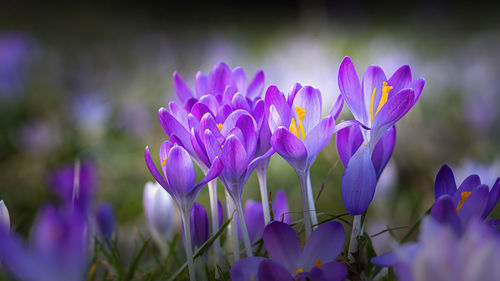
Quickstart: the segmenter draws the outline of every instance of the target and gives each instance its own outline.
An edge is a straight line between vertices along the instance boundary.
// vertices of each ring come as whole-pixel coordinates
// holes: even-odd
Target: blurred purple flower
[[[208,216],[206,211],[203,205],[194,202],[193,208],[191,211],[190,219],[191,229],[191,234],[192,244],[196,247],[200,247],[208,240],[209,236],[209,225]]]
[[[306,280],[307,277],[310,281],[321,280],[343,280],[347,275],[347,270],[344,265],[334,261],[344,248],[345,233],[343,226],[339,223],[334,221],[328,222],[321,225],[309,236],[302,251],[299,240],[295,232],[292,227],[285,223],[275,221],[266,226],[263,236],[265,248],[267,249],[270,259],[259,257],[251,257],[243,259],[233,264],[230,272],[232,280],[237,281],[264,280],[268,281],[277,280]]]
[[[453,171],[447,165],[443,165],[436,177],[435,184],[435,194],[436,202],[431,211],[431,216],[438,222],[452,226],[454,230],[460,233],[466,228],[472,219],[485,219],[491,213],[498,201],[500,196],[500,178],[498,178],[490,190],[488,186],[482,183],[478,175],[471,175],[464,180],[461,185],[457,188]]]
[[[338,81],[341,92],[355,119],[362,123],[368,130],[361,130],[363,141],[359,148],[351,156],[346,166],[341,184],[341,192],[345,207],[351,215],[360,215],[366,210],[373,198],[375,190],[377,178],[386,162],[389,157],[393,141],[390,137],[383,146],[387,146],[380,155],[375,157],[376,161],[372,160],[377,145],[391,127],[409,111],[419,98],[425,82],[422,78],[412,81],[410,66],[402,66],[388,80],[382,68],[375,66],[369,66],[363,78],[361,85],[351,59],[347,56],[340,65]],[[351,147],[345,150],[352,150],[353,143],[345,143]],[[378,170],[374,166],[374,162],[378,162]],[[341,147],[345,144],[340,142]]]
[[[29,281],[55,281],[53,280],[77,281],[82,280],[87,267],[88,249],[88,230],[84,216],[78,212],[68,212],[63,209],[57,209],[53,207],[48,207],[42,210],[32,230],[32,247],[30,248],[22,242],[18,235],[9,232],[7,228],[0,226],[0,258],[8,273],[20,280]]]
[[[10,96],[18,92],[23,89],[25,81],[25,72],[27,64],[33,57],[32,50],[31,51],[33,43],[26,35],[19,33],[5,33],[0,35],[0,96]]]
[[[95,217],[97,225],[97,228],[99,236],[110,241],[111,241],[115,226],[115,218],[113,210],[110,204],[104,203],[97,208],[95,213]]]
[[[174,228],[174,213],[173,200],[169,193],[157,183],[147,182],[144,188],[143,201],[143,206],[144,210],[152,237],[162,250],[167,250],[167,241],[171,240]]]
[[[371,260],[376,266],[394,267],[399,280],[406,281],[451,281],[500,280],[500,268],[498,264],[500,257],[500,236],[484,223],[476,219],[471,221],[464,234],[460,236],[451,228],[447,225],[440,224],[431,218],[426,218],[423,223],[422,230],[418,242],[404,245],[386,254],[376,257]]]

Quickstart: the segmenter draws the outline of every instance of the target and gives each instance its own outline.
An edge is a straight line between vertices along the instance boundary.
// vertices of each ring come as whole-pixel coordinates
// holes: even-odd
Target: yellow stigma
[[[305,139],[305,132],[304,127],[302,122],[306,115],[306,111],[300,107],[296,106],[295,108],[298,118],[298,126],[295,120],[295,118],[292,118],[291,123],[289,129],[290,132],[300,139],[303,140]]]
[[[471,192],[461,192],[461,198],[457,206],[456,211],[458,212],[462,207],[465,202],[468,198],[470,196]]]
[[[314,263],[314,265],[318,267],[322,267],[323,266],[320,259],[316,259]]]
[[[387,102],[388,98],[388,94],[393,88],[393,86],[387,86],[387,82],[383,82],[382,91],[382,96],[380,101],[379,102],[378,107],[375,113],[375,117],[386,102]],[[370,112],[371,122],[373,122],[374,115],[373,110],[374,101],[376,92],[376,88],[374,88],[372,94],[372,96],[370,104]]]
[[[300,274],[298,273],[303,273],[304,272],[303,268],[300,268],[296,270],[295,275]]]
[[[221,123],[219,123],[216,125],[219,131],[221,131],[223,124]]]
[[[165,166],[166,166],[167,157],[166,157],[164,158],[163,159],[163,163],[160,165]]]

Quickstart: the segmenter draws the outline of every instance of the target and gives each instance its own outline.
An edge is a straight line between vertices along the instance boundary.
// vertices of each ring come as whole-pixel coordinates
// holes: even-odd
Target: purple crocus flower
[[[265,101],[269,114],[269,126],[272,133],[271,143],[276,152],[282,156],[295,170],[299,178],[301,187],[306,232],[306,236],[310,235],[311,227],[311,222],[309,218],[310,216],[314,224],[317,224],[314,202],[310,182],[309,171],[319,152],[327,145],[335,131],[335,119],[339,114],[342,108],[343,100],[342,96],[340,96],[330,112],[326,117],[322,119],[322,99],[320,91],[310,86],[303,87],[299,84],[295,84],[287,98],[276,86],[269,87],[266,93]]]
[[[192,232],[191,234],[192,244],[196,247],[200,247],[208,240],[209,236],[209,227],[208,216],[206,211],[203,205],[194,202],[193,208],[191,212],[190,219],[191,228]]]
[[[253,243],[262,238],[263,231],[266,225],[262,208],[262,204],[250,199],[245,202],[244,212],[244,216],[248,229],[250,240]],[[283,222],[289,224],[292,222],[292,218],[289,213],[288,204],[288,200],[284,191],[280,189],[276,192],[274,200],[272,202],[272,212],[274,216],[274,220]],[[240,234],[241,236],[241,231],[239,228]]]
[[[457,233],[461,233],[471,220],[475,218],[484,220],[492,211],[499,200],[500,194],[500,178],[498,178],[490,190],[488,186],[481,183],[479,176],[475,175],[468,176],[457,189],[453,172],[449,166],[443,165],[436,177],[435,184],[435,192],[436,202],[431,211],[431,216],[437,221],[444,224],[450,224]]]
[[[195,172],[193,162],[188,153],[183,147],[169,141],[165,141],[161,146],[159,155],[163,176],[157,169],[150,155],[148,146],[144,154],[147,167],[155,179],[174,199],[181,213],[183,221],[189,221],[191,210],[195,200],[201,188],[220,174],[223,168],[222,161],[217,157],[213,158],[213,163],[205,178],[195,185]],[[185,244],[186,256],[187,254],[191,281],[195,279],[192,248],[191,241],[190,224],[184,224]]]
[[[32,240],[31,247],[29,247],[19,238],[17,234],[9,232],[8,228],[0,226],[0,259],[9,274],[20,280],[29,281],[79,281],[83,279],[85,271],[87,267],[88,247],[88,230],[85,217],[79,212],[69,212],[63,209],[57,209],[54,207],[45,207],[41,212],[32,230]]]
[[[95,213],[95,217],[97,225],[98,234],[103,238],[111,241],[114,230],[115,224],[115,219],[113,210],[110,204],[104,203],[97,208]]]
[[[418,242],[404,245],[390,252],[372,259],[373,263],[378,266],[394,267],[399,280],[406,281],[443,281],[500,280],[500,268],[498,264],[500,257],[500,236],[487,225],[476,218],[472,219],[462,235],[458,235],[450,226],[439,223],[431,217],[424,220],[421,233]]]
[[[263,236],[265,248],[267,249],[270,259],[259,257],[252,257],[243,259],[233,264],[230,272],[232,280],[236,281],[263,280],[267,281],[278,280],[306,280],[307,277],[310,281],[320,280],[343,280],[347,275],[347,270],[344,265],[334,261],[341,252],[344,246],[345,234],[343,227],[340,223],[333,221],[322,224],[314,231],[310,234],[302,251],[298,237],[292,227],[285,223],[275,221],[266,226]]]
[[[378,173],[374,166],[373,157],[377,145],[390,128],[410,110],[419,98],[425,82],[422,78],[412,81],[410,66],[401,66],[388,80],[382,68],[375,66],[368,66],[361,85],[350,57],[346,57],[341,63],[338,78],[340,90],[345,99],[347,105],[356,119],[370,130],[362,130],[363,142],[352,155],[347,164],[341,184],[341,194],[347,211],[353,215],[360,215],[366,210],[373,198]]]

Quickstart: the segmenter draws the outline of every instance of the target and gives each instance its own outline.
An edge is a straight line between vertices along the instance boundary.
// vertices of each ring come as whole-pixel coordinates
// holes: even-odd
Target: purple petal
[[[391,155],[392,155],[396,140],[396,127],[392,126],[380,140],[375,147],[371,158],[375,168],[377,176],[377,181],[384,169],[390,159]]]
[[[373,198],[376,185],[376,173],[370,156],[369,147],[364,145],[362,145],[351,158],[344,172],[341,182],[341,194],[346,210],[352,215],[360,215],[367,209]]]
[[[216,119],[217,123],[224,123],[229,115],[233,112],[233,111],[229,105],[227,104],[223,104],[219,109],[217,113]]]
[[[177,145],[170,149],[166,162],[166,170],[167,178],[171,188],[176,195],[184,196],[188,194],[194,187],[195,175],[193,163],[188,153],[185,149]]]
[[[383,82],[387,81],[384,71],[380,67],[371,65],[367,69],[364,74],[362,84],[362,88],[365,106],[366,113],[369,120],[372,114],[375,118],[375,115],[382,97],[382,88]],[[372,99],[374,88],[375,90],[375,96],[372,103]]]
[[[256,241],[261,238],[264,230],[265,225],[263,212],[261,203],[251,200],[247,200],[245,203],[244,213],[245,221],[247,225],[249,236],[252,243]],[[241,232],[240,228],[238,232]]]
[[[335,129],[335,122],[333,116],[327,116],[322,120],[313,128],[310,131],[306,136],[303,142],[306,148],[309,161],[314,161],[314,159],[324,147],[328,144],[331,139]]]
[[[224,139],[224,137],[220,132],[216,122],[212,114],[208,113],[203,116],[203,117],[200,122],[200,132],[204,132],[208,130],[212,132],[219,142],[222,142]]]
[[[420,96],[425,84],[425,80],[423,78],[419,78],[413,83],[412,88],[415,92],[414,104],[417,102]]]
[[[176,90],[178,96],[181,101],[181,102],[185,103],[188,99],[192,98],[193,96],[191,92],[181,77],[177,72],[174,72],[173,76],[174,82],[174,86]]]
[[[346,267],[344,264],[337,262],[330,262],[325,264],[321,267],[313,267],[311,271],[308,275],[309,280],[314,281],[340,281],[344,280],[347,276],[348,272]],[[306,279],[297,279],[301,281],[303,280],[306,281]],[[297,275],[296,280],[298,276]]]
[[[453,172],[449,166],[447,165],[443,165],[436,176],[434,190],[435,188],[435,198],[436,200],[443,195],[447,194],[448,195],[452,197],[453,197],[457,189]]]
[[[217,112],[219,106],[219,102],[217,100],[215,96],[209,94],[201,96],[198,102],[207,106],[210,112],[214,113]],[[206,109],[202,111],[205,111],[206,113]]]
[[[455,205],[457,205],[461,198],[461,193],[464,192],[470,192],[481,184],[480,178],[478,175],[474,174],[469,176],[460,184],[460,185],[452,197],[453,197],[454,201],[455,201]]]
[[[244,146],[236,136],[232,135],[226,140],[220,156],[225,168],[224,167],[223,175],[228,181],[233,182],[239,182],[241,178],[244,174],[247,168],[249,162],[247,156]]]
[[[110,204],[102,203],[97,209],[95,215],[96,221],[100,235],[110,241],[114,230],[114,226],[115,222],[114,213],[112,208]]]
[[[289,224],[292,222],[292,217],[290,213],[289,212],[288,202],[286,194],[283,190],[279,189],[278,189],[275,196],[273,201],[272,202],[272,207],[274,218],[274,220],[280,221]]]
[[[271,136],[271,144],[278,154],[280,154],[290,165],[296,169],[301,170],[305,168],[307,156],[307,152],[306,148],[302,142],[298,138],[283,127],[281,127]]]
[[[191,145],[190,136],[189,131],[164,108],[160,108],[159,112],[158,112],[160,123],[167,136],[172,137],[170,136],[174,135],[182,142],[186,149],[194,154],[194,151]]]
[[[246,96],[251,99],[253,99],[257,97],[260,97],[262,93],[264,88],[265,78],[264,72],[261,70],[256,73],[256,74],[251,83],[250,83],[248,87]]]
[[[323,264],[334,261],[341,252],[344,246],[345,232],[341,223],[335,221],[331,221],[321,225],[315,230],[311,234],[307,240],[302,253],[302,265],[305,271],[309,271],[313,267],[316,260],[318,260]]]
[[[196,102],[198,103],[194,104],[192,108],[190,113],[197,119],[195,120],[201,121],[202,118],[206,113],[213,114],[208,106],[202,103]]]
[[[233,264],[231,268],[230,273],[231,280],[236,281],[257,281],[258,272],[260,263],[267,259],[260,257],[250,257],[241,259]]]
[[[218,199],[217,205],[218,209],[218,214],[219,228],[220,228],[225,220],[224,208],[223,208],[221,203]]]
[[[8,269],[9,272],[21,280],[37,280],[41,277],[36,275],[45,273],[42,265],[39,265],[24,245],[23,241],[16,235],[11,233],[5,227],[0,227],[0,260],[2,260],[2,268]]]
[[[458,234],[460,234],[462,230],[462,224],[457,214],[456,210],[456,206],[452,199],[449,195],[442,195],[436,202],[432,208],[430,215],[432,218],[441,224],[448,225]]]
[[[291,107],[295,98],[296,95],[302,87],[303,86],[299,83],[295,83],[291,88],[288,94],[287,98],[287,102],[289,105],[289,107]]]
[[[245,115],[249,117],[253,120],[253,118],[249,113],[248,111],[243,110],[239,109],[232,112],[227,118],[224,122],[220,132],[221,132],[222,135],[227,136],[232,129],[235,128],[241,116]],[[257,128],[256,124],[254,122],[254,128]]]
[[[414,91],[410,89],[405,89],[395,95],[385,103],[378,113],[373,119],[372,128],[375,128],[390,124],[391,126],[405,115],[410,109],[414,99]]]
[[[207,152],[208,158],[212,161],[217,157],[221,155],[222,150],[221,145],[222,144],[215,136],[212,131],[208,130],[207,129],[202,137],[202,140],[205,146]]]
[[[368,117],[366,113],[366,109],[365,105],[364,98],[358,76],[356,73],[353,63],[349,57],[345,57],[340,66],[339,71],[338,81],[340,90],[344,98],[347,105],[353,114],[356,119],[364,123],[366,123]]]
[[[246,97],[239,93],[236,93],[233,97],[231,102],[233,109],[237,110],[238,109],[242,109],[246,111],[250,112],[250,106],[246,98]]]
[[[254,105],[252,110],[252,114],[251,114],[255,120],[257,124],[257,128],[261,128],[263,123],[264,123],[266,107],[265,105],[265,101],[262,99],[259,98],[254,101]]]
[[[212,70],[209,75],[209,88],[213,94],[223,94],[226,88],[226,86],[230,84],[232,79],[232,72],[230,68],[227,64],[223,62],[219,62]]]
[[[271,260],[265,260],[260,263],[258,271],[258,281],[294,281],[294,279],[290,273],[280,264]]]
[[[278,115],[280,121],[282,122],[275,124],[278,126],[287,126],[290,121],[290,105],[288,104],[284,95],[276,86],[270,86],[266,92],[265,99],[265,103],[268,108],[267,110],[269,111],[271,106],[274,106]],[[270,126],[272,129],[271,123]]]
[[[289,272],[294,272],[301,267],[300,255],[301,253],[301,247],[297,236],[292,227],[287,224],[275,221],[274,221],[266,225],[263,236],[264,244],[268,252],[270,258],[284,266]]]
[[[205,145],[202,141],[201,136],[196,132],[194,128],[192,128],[191,131],[191,143],[195,152],[201,163],[197,164],[200,165],[210,166],[210,160],[208,156],[207,149],[206,151]]]
[[[393,88],[389,93],[389,98],[403,89],[411,87],[412,81],[411,68],[407,65],[403,65],[397,70],[395,72],[388,81],[388,86],[392,86]]]
[[[169,108],[170,112],[177,121],[179,121],[183,127],[188,128],[188,123],[187,116],[188,112],[181,106],[177,103],[173,101],[169,103]]]
[[[336,135],[336,140],[337,150],[344,167],[347,167],[349,160],[355,152],[356,152],[363,141],[363,137],[361,133],[361,130],[359,126],[350,126],[352,127],[347,127],[338,131]]]
[[[344,99],[342,95],[340,94],[337,99],[334,105],[328,114],[328,115],[333,116],[334,119],[338,119],[337,118],[341,112],[343,107]]]
[[[292,114],[295,118],[296,122],[298,122],[296,107],[299,107],[303,110],[305,110],[305,116],[302,121],[306,135],[320,122],[321,118],[322,106],[321,101],[321,97],[320,93],[310,86],[305,86],[298,92],[294,100],[291,110]]]
[[[195,195],[191,194],[192,197],[196,197],[197,193],[204,186],[209,182],[211,181],[220,175],[224,167],[223,163],[221,159],[217,157],[218,158],[215,158],[209,170],[204,178],[194,187],[192,192],[196,193]]]
[[[398,262],[397,256],[396,255],[394,251],[390,251],[390,252],[377,256],[372,258],[371,261],[374,265],[381,267],[391,267],[395,266]]]
[[[253,158],[255,153],[257,142],[257,136],[255,124],[255,121],[251,115],[241,115],[236,122],[235,127],[240,129],[242,133],[243,139],[240,139],[244,145],[246,153],[248,158],[247,162],[250,162]]]
[[[166,165],[164,165],[167,158],[170,150],[174,145],[175,144],[169,141],[164,141],[166,142],[163,142],[160,148],[159,157],[160,164],[163,174],[163,175],[166,179]]]
[[[205,74],[201,72],[197,72],[196,77],[196,88],[197,96],[200,97],[208,93],[208,78]]]
[[[190,219],[191,235],[192,244],[196,247],[200,247],[208,240],[209,236],[209,227],[208,216],[206,211],[203,205],[196,203],[195,202],[191,211]]]
[[[488,195],[489,189],[487,185],[483,184],[472,190],[470,195],[465,201],[460,209],[459,208],[458,214],[465,228],[473,218],[481,218],[484,211],[486,207],[488,200]]]
[[[499,199],[500,195],[500,177],[499,179],[498,177],[489,193],[487,205],[482,216],[483,219],[487,217],[492,211],[496,205]]]
[[[149,148],[146,146],[144,154],[146,164],[150,172],[157,182],[166,190],[170,193],[172,192],[171,188],[170,187],[157,169],[150,155]]]
[[[233,78],[233,82],[240,93],[245,93],[247,88],[247,80],[245,72],[243,68],[241,67],[236,67],[233,71],[233,75],[232,73]]]

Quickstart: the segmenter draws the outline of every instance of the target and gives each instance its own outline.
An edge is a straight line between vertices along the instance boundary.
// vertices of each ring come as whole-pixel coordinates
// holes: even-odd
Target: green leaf
[[[132,264],[125,280],[130,280],[133,278],[134,274],[137,269],[139,265],[139,263],[144,254],[146,249],[149,244],[149,240],[145,241],[138,254],[134,260]]]

